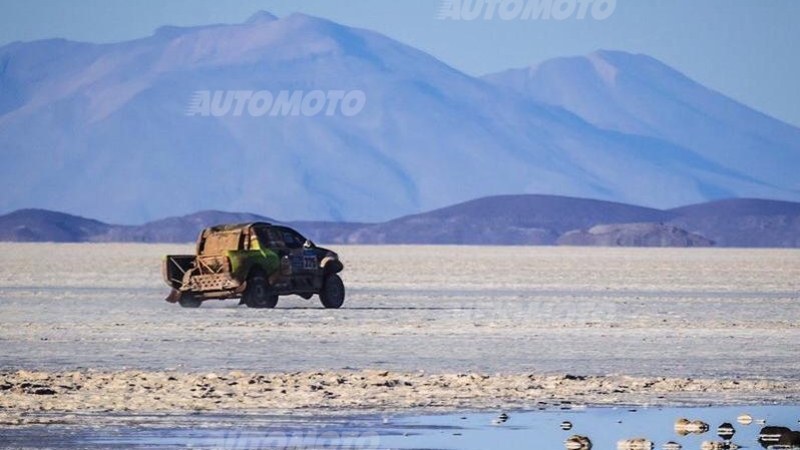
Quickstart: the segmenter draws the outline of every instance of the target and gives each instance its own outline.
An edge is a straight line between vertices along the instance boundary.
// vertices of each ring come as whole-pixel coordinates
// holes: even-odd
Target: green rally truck
[[[298,295],[306,299],[318,294],[324,308],[338,308],[342,306],[345,296],[345,287],[339,274],[344,266],[335,252],[318,246],[289,227],[260,222],[255,223],[218,225],[204,229],[199,236],[195,255],[165,255],[162,265],[163,278],[172,289],[166,300],[184,307],[199,307],[204,300],[239,298],[241,303],[253,308],[275,308],[280,295]]]

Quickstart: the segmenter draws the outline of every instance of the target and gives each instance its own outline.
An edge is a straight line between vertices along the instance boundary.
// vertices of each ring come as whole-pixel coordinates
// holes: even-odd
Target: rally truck
[[[219,225],[204,229],[199,235],[195,255],[165,255],[162,265],[163,278],[172,289],[166,300],[188,308],[196,308],[205,300],[240,298],[240,303],[252,308],[275,308],[280,295],[298,295],[306,299],[318,294],[324,308],[340,308],[344,302],[345,288],[339,273],[343,270],[343,265],[336,252],[317,246],[292,228],[261,222]]]

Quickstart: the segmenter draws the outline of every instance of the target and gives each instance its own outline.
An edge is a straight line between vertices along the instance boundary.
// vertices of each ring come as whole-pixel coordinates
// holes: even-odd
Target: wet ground
[[[717,435],[718,427],[724,423],[732,424],[735,433],[729,441],[741,448],[760,448],[759,431],[766,426],[780,426],[797,430],[800,426],[800,406],[738,406],[733,407],[679,408],[649,408],[635,407],[568,409],[549,409],[538,411],[508,411],[506,420],[499,419],[501,412],[434,415],[385,414],[380,416],[319,417],[219,414],[136,416],[116,416],[113,426],[92,426],[95,418],[102,424],[108,417],[85,415],[86,425],[76,426],[50,425],[12,428],[0,431],[0,447],[12,449],[41,448],[64,449],[132,449],[136,448],[253,449],[440,449],[478,450],[495,449],[565,449],[567,440],[573,435],[584,436],[590,440],[594,449],[638,449],[633,443],[620,447],[620,442],[640,438],[653,443],[654,449],[663,449],[668,442],[678,444],[684,449],[711,449],[710,443],[724,444],[724,440]],[[675,422],[681,418],[708,423],[710,430],[682,435],[675,431]],[[746,425],[738,420],[745,413],[753,419]],[[565,421],[571,425],[571,429],[563,430]]]

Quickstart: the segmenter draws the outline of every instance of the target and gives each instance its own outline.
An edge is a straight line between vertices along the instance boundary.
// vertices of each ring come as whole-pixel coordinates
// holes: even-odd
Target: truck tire
[[[246,290],[243,294],[242,298],[245,304],[251,308],[274,308],[278,301],[278,296],[274,294],[270,291],[266,275],[260,271],[256,271],[248,277]]]
[[[197,308],[201,305],[202,301],[198,299],[190,292],[182,292],[178,301],[181,307],[188,308]]]
[[[327,277],[326,278],[323,285],[322,290],[319,295],[322,305],[326,308],[333,309],[337,309],[341,307],[344,301],[345,295],[345,287],[340,275],[334,274]]]

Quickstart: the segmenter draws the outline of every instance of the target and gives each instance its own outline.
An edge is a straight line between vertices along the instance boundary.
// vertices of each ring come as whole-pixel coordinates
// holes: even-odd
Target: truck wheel
[[[340,275],[334,274],[327,277],[324,282],[322,290],[319,295],[322,304],[325,308],[336,309],[340,308],[344,302],[345,294],[345,287]]]
[[[266,276],[260,272],[255,272],[248,277],[247,286],[242,298],[245,304],[251,308],[274,308],[278,301],[278,296],[270,292]]]
[[[188,308],[197,308],[201,305],[202,301],[190,293],[192,292],[182,292],[178,301],[181,307]]]

